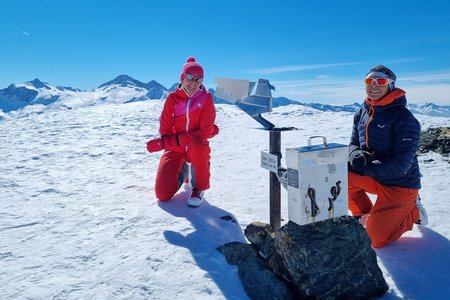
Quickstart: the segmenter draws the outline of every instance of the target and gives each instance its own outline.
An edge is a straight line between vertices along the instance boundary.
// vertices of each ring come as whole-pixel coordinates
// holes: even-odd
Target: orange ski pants
[[[380,248],[393,241],[397,240],[403,233],[412,229],[413,225],[419,218],[419,212],[416,206],[416,202],[419,190],[402,187],[382,185],[372,178],[367,176],[362,176],[349,172],[348,174],[349,208],[354,216],[360,216],[365,214],[369,214],[365,228],[372,242],[373,248]],[[372,203],[366,192],[377,195],[375,204]]]
[[[173,197],[180,187],[179,176],[182,166],[184,162],[190,162],[191,166],[194,170],[194,177],[195,187],[201,190],[207,190],[210,186],[210,150],[209,143],[200,139],[194,139],[188,144],[187,151],[179,152],[167,150],[161,156],[156,178],[155,187],[155,193],[157,198],[161,201],[165,201],[169,200]]]

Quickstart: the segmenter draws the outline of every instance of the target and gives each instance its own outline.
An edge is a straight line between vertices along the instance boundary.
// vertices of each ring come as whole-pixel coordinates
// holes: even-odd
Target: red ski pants
[[[374,248],[379,248],[399,238],[403,233],[412,229],[413,225],[419,218],[419,212],[416,206],[416,202],[419,190],[410,188],[382,185],[372,178],[367,176],[362,176],[349,172],[348,174],[349,208],[354,216],[360,216],[366,214],[370,214],[365,227]],[[377,195],[374,206],[366,193],[366,192]]]
[[[191,162],[191,167],[195,170],[194,175],[195,187],[201,190],[207,190],[210,186],[210,151],[209,142],[196,138],[191,141],[188,146],[185,152],[166,151],[162,154],[157,173],[155,185],[155,193],[157,198],[161,201],[165,201],[169,200],[173,197],[180,187],[178,177],[181,169],[184,162]]]

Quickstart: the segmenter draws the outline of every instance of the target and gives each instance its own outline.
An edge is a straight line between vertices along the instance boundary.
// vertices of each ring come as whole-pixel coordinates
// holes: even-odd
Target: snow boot
[[[420,195],[418,195],[416,203],[416,205],[419,211],[419,219],[415,222],[416,224],[424,226],[428,224],[428,216],[426,211],[424,207],[422,206],[421,201]]]
[[[197,207],[201,205],[205,199],[204,196],[205,191],[200,190],[196,188],[194,188],[193,187],[191,196],[188,199],[188,205],[193,207]]]

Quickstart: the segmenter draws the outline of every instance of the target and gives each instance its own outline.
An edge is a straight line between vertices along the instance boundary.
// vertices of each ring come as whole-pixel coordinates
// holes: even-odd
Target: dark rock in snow
[[[260,222],[254,222],[250,224],[249,224],[244,231],[245,235],[249,241],[259,249],[263,246],[265,241],[267,237],[270,233],[274,233],[272,227],[268,224]]]
[[[58,86],[55,88],[61,91],[67,91],[76,92],[80,92],[83,90],[76,88],[75,88],[64,86]]]
[[[228,262],[238,265],[241,278],[244,286],[252,286],[241,273],[252,274],[252,283],[262,276],[267,280],[267,267],[276,275],[274,281],[279,282],[280,278],[284,279],[285,286],[290,288],[291,294],[295,299],[365,299],[382,296],[389,289],[377,264],[376,252],[371,248],[371,242],[364,229],[353,217],[346,216],[332,220],[327,220],[302,226],[289,222],[278,230],[272,233],[270,226],[263,223],[252,223],[245,231],[247,237],[254,245],[235,243],[232,247],[226,244],[227,252],[222,251],[226,257],[234,257]],[[250,252],[249,247],[254,248],[264,259],[265,264],[259,263],[249,263]],[[248,292],[249,297],[253,299],[276,299],[273,294],[260,295],[256,297]],[[245,266],[245,271],[240,270]],[[251,266],[254,270],[248,270]]]
[[[427,130],[421,132],[419,145],[417,153],[426,153],[431,151],[442,154],[447,156],[450,152],[450,127],[441,127],[439,128],[430,128]]]
[[[288,283],[277,277],[270,269],[266,261],[258,255],[258,251],[255,246],[250,245],[237,242],[232,242],[218,248],[218,251],[224,255],[228,263],[234,265],[238,265],[239,275],[247,295],[252,299],[278,299],[282,300],[295,299],[294,295],[288,287]]]

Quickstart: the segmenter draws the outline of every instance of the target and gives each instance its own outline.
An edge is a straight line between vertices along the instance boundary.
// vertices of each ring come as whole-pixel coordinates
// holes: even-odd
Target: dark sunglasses
[[[186,73],[185,76],[188,80],[193,81],[201,82],[203,79],[203,77],[199,76],[195,76],[191,74]]]

